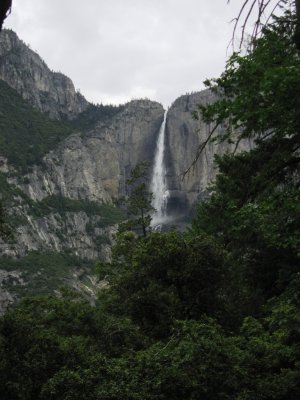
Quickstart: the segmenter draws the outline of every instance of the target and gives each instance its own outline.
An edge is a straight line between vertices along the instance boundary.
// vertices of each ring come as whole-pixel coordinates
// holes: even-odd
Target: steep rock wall
[[[150,164],[154,157],[155,146],[164,111],[162,106],[158,103],[145,100],[129,102],[123,110],[111,119],[100,122],[89,132],[73,134],[59,144],[57,148],[46,155],[40,165],[35,165],[30,173],[23,176],[17,175],[15,170],[10,168],[3,156],[1,170],[5,174],[15,196],[11,199],[12,216],[19,221],[13,243],[1,243],[0,251],[7,256],[23,256],[34,250],[70,251],[77,256],[88,259],[107,258],[109,254],[107,241],[101,242],[105,235],[108,239],[115,230],[114,226],[103,226],[101,219],[97,214],[90,216],[83,211],[60,214],[54,210],[45,216],[38,217],[38,213],[33,214],[32,207],[38,207],[38,203],[47,198],[60,197],[78,201],[84,206],[85,202],[93,202],[97,204],[112,204],[126,194],[126,181],[131,171],[137,163],[147,160]]]
[[[30,172],[23,176],[7,163],[6,157],[1,157],[0,170],[5,176],[11,187],[10,209],[13,205],[13,211],[9,210],[13,219],[18,221],[14,243],[1,243],[0,251],[7,256],[23,256],[33,250],[70,251],[80,257],[91,259],[107,258],[108,254],[106,243],[100,243],[104,236],[110,237],[114,227],[104,229],[98,215],[88,215],[83,211],[61,214],[54,209],[46,215],[33,215],[31,209],[36,207],[32,202],[37,203],[48,197],[59,196],[72,200],[111,204],[126,193],[126,182],[131,170],[137,163],[145,160],[151,163],[154,156],[155,144],[164,113],[163,107],[158,103],[145,100],[137,100],[129,103],[111,117],[100,118],[91,130],[71,135],[59,143],[56,148],[45,155],[41,163],[32,167]],[[74,89],[73,81],[59,73],[52,72],[40,57],[21,41],[13,31],[5,30],[0,35],[0,78],[21,94],[23,98],[40,110],[47,113],[53,118],[67,117],[72,118],[88,107],[87,101]]]
[[[91,274],[90,267],[81,268],[83,260],[109,259],[111,244],[120,212],[113,207],[113,203],[126,193],[126,181],[132,168],[138,163],[146,160],[151,164],[154,157],[156,139],[163,119],[164,110],[160,104],[146,100],[137,100],[127,104],[111,116],[98,114],[98,122],[93,121],[93,127],[80,133],[75,133],[58,143],[55,148],[46,154],[38,165],[32,166],[27,174],[23,175],[16,166],[10,165],[5,154],[0,155],[0,172],[3,185],[0,196],[7,204],[7,215],[14,228],[14,237],[6,241],[0,240],[0,255],[5,256],[1,259],[0,276],[0,315],[23,294],[51,290],[67,283],[86,294],[88,298],[94,299],[98,284],[96,277]],[[4,30],[0,36],[0,78],[7,83],[32,105],[55,119],[66,117],[72,119],[89,106],[86,100],[75,91],[72,81],[60,73],[52,73],[39,56],[31,50],[11,31]],[[56,270],[55,261],[44,261],[49,257],[55,260],[56,254],[79,256],[79,261],[60,272]],[[32,267],[31,262],[26,261],[26,256],[34,258],[36,264]],[[65,202],[66,209],[58,205],[60,200]]]
[[[43,112],[48,113],[50,117],[58,119],[64,116],[65,117],[71,118],[86,109],[88,103],[80,93],[76,92],[72,80],[60,73],[52,72],[38,54],[33,51],[20,40],[14,31],[4,29],[0,35],[0,78],[6,82],[34,106]]]
[[[184,172],[191,166],[196,155],[197,148],[205,141],[213,127],[200,120],[195,120],[192,116],[192,112],[196,110],[198,104],[208,104],[216,101],[216,95],[209,90],[204,90],[193,94],[181,96],[173,103],[168,112],[166,126],[166,159],[168,187],[170,192],[169,208],[169,212],[188,214],[195,204],[199,200],[207,195],[207,188],[215,178],[217,171],[214,164],[214,156],[234,151],[235,144],[230,144],[226,142],[218,143],[219,142],[208,143],[195,165],[184,177]],[[252,144],[247,140],[240,142],[239,150],[249,150]],[[222,135],[225,127],[219,126],[216,131],[216,135]]]
[[[110,120],[98,123],[93,130],[85,133],[80,133],[72,135],[62,142],[57,149],[48,153],[43,159],[42,165],[35,166],[32,172],[26,175],[23,180],[27,184],[20,184],[18,178],[13,178],[9,181],[15,184],[33,200],[41,200],[47,196],[56,195],[77,199],[110,203],[125,194],[126,188],[126,181],[132,168],[138,163],[145,160],[151,163],[154,156],[156,140],[163,117],[163,107],[158,103],[145,100],[139,100],[128,103],[124,110]]]

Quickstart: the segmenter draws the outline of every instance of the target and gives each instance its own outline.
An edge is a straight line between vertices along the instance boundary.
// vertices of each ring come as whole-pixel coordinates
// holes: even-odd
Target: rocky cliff
[[[76,92],[73,84],[71,80],[63,74],[51,71],[38,54],[33,51],[20,40],[14,31],[4,29],[0,35],[0,78],[6,82],[34,106],[40,110],[49,114],[50,118],[58,118],[65,117],[72,118],[87,108],[88,103],[80,93]]]
[[[48,153],[43,159],[41,165],[34,166],[32,172],[25,176],[26,184],[19,185],[20,189],[28,195],[31,199],[39,201],[48,196],[59,195],[73,199],[111,203],[125,194],[126,181],[132,168],[138,163],[145,160],[151,163],[154,156],[155,144],[160,125],[163,118],[163,107],[158,103],[145,100],[129,102],[122,111],[109,120],[98,122],[93,129],[87,132],[74,134],[65,139],[55,150]],[[11,179],[16,185],[18,180]]]
[[[207,104],[216,101],[216,95],[209,90],[199,92],[182,96],[175,100],[168,112],[166,126],[166,159],[168,187],[170,192],[169,209],[170,213],[188,214],[196,203],[207,196],[207,188],[213,181],[216,175],[217,171],[214,164],[214,156],[234,151],[235,145],[227,142],[209,142],[200,156],[194,167],[184,176],[184,173],[192,164],[195,158],[197,149],[207,138],[210,132],[213,127],[201,121],[193,118],[192,112],[196,110],[198,104]],[[246,140],[241,142],[238,148],[239,151],[250,149],[251,143]],[[225,127],[219,126],[216,131],[216,135],[222,135]]]
[[[4,30],[0,36],[0,78],[10,86],[1,85],[0,102],[3,106],[0,112],[0,142],[7,143],[0,150],[0,173],[1,199],[14,231],[14,237],[0,243],[0,313],[9,305],[24,294],[47,292],[67,283],[93,297],[97,284],[89,266],[83,269],[84,262],[109,258],[112,237],[118,224],[124,217],[123,212],[114,205],[126,192],[126,181],[130,172],[139,161],[153,161],[156,140],[164,113],[163,107],[158,103],[147,100],[136,100],[118,108],[89,105],[83,97],[75,91],[72,81],[60,73],[51,72],[38,55],[32,51],[11,31]],[[24,156],[15,158],[14,151],[21,152],[24,146]],[[50,117],[61,121],[51,122]],[[30,108],[32,106],[43,113]],[[53,144],[53,137],[58,142]]]
[[[0,160],[0,174],[2,198],[7,206],[7,214],[14,229],[14,237],[8,241],[0,241],[0,254],[4,257],[30,257],[33,252],[70,254],[86,260],[109,259],[113,235],[116,231],[116,224],[124,218],[123,214],[115,205],[116,201],[126,193],[126,181],[132,168],[140,161],[152,161],[157,137],[163,116],[163,107],[157,103],[143,100],[130,102],[118,113],[112,117],[103,121],[99,120],[91,130],[72,134],[58,144],[56,148],[45,155],[40,163],[32,166],[26,174],[20,173],[16,167],[10,164],[4,154]],[[1,274],[6,277],[0,284],[0,313],[19,296],[18,290],[23,296],[29,286],[31,291],[39,293],[40,289],[35,282],[45,282],[49,281],[48,268],[37,265],[35,273],[29,272],[33,269],[28,263],[17,265],[16,269],[7,270],[6,258],[2,258]],[[95,277],[86,270],[82,273],[79,261],[73,262],[56,280],[56,287],[67,283],[93,297],[97,286],[94,285]],[[24,275],[28,276],[23,285]],[[87,283],[81,282],[82,276]],[[13,278],[14,285],[9,285]]]
[[[22,223],[17,226],[15,244],[2,246],[2,252],[7,255],[23,255],[33,250],[70,250],[78,256],[90,259],[100,258],[103,251],[97,240],[98,235],[109,237],[109,230],[98,229],[103,215],[98,210],[101,204],[108,205],[103,210],[103,214],[112,212],[113,204],[126,193],[126,181],[131,170],[138,163],[145,160],[149,161],[153,160],[156,139],[163,116],[163,109],[160,104],[144,100],[131,102],[119,113],[109,120],[98,122],[91,131],[73,134],[60,143],[57,148],[44,156],[41,163],[32,167],[29,173],[21,175],[2,158],[2,170],[13,194],[14,213]],[[84,209],[88,203],[95,210],[88,216]],[[64,200],[63,215],[58,212],[60,198]],[[45,204],[51,205],[45,216]],[[87,233],[86,226],[91,227]],[[96,229],[97,233],[90,234]]]
[[[118,108],[91,106],[74,88],[72,81],[64,75],[50,71],[40,57],[19,40],[14,32],[5,30],[0,34],[0,79],[6,82],[1,85],[0,104],[7,106],[5,112],[0,111],[0,141],[3,145],[0,151],[0,181],[2,202],[7,205],[7,214],[14,229],[14,237],[0,243],[0,314],[2,302],[4,308],[18,297],[19,293],[53,290],[60,284],[68,282],[73,286],[94,294],[95,281],[88,268],[82,269],[83,261],[109,258],[112,237],[118,222],[124,218],[122,211],[115,206],[119,199],[126,194],[126,181],[132,168],[138,163],[145,160],[152,164],[154,159],[155,145],[164,114],[163,107],[158,103],[147,100],[136,100]],[[166,128],[166,156],[168,188],[170,192],[169,213],[189,214],[198,200],[204,197],[208,186],[215,178],[214,155],[231,151],[234,146],[227,143],[209,143],[193,169],[183,178],[183,173],[193,162],[198,147],[208,137],[211,127],[192,118],[192,113],[200,103],[205,104],[216,100],[210,90],[181,97],[174,102],[167,113]],[[249,149],[250,144],[244,141],[239,149]],[[22,157],[16,157],[21,151],[25,149]],[[223,128],[219,127],[217,133],[222,134]]]
[[[126,193],[126,181],[132,168],[139,162],[146,160],[150,163],[153,159],[156,140],[163,117],[163,107],[158,103],[147,100],[133,101],[109,113],[94,106],[88,115],[82,111],[92,108],[81,95],[75,92],[73,82],[62,74],[51,72],[39,56],[27,47],[13,31],[5,30],[0,34],[0,77],[23,97],[22,102],[13,92],[9,92],[1,101],[3,105],[13,98],[9,106],[10,115],[6,117],[1,113],[0,118],[9,118],[9,122],[0,126],[0,134],[4,141],[11,140],[12,146],[1,149],[0,169],[9,207],[8,211],[17,222],[14,243],[2,243],[0,249],[6,256],[23,256],[34,250],[70,251],[80,257],[90,259],[107,257],[109,240],[114,223],[119,221],[120,216],[114,209],[113,204]],[[28,109],[28,103],[55,119],[61,116],[73,117],[73,132],[64,139],[57,135],[57,144],[34,164],[20,170],[19,164],[12,164],[11,148],[20,152],[22,144],[34,153],[54,134],[55,125],[49,125],[45,116],[40,120],[40,116]],[[27,129],[19,133],[18,129],[12,129],[9,139],[3,129],[10,129],[12,119],[16,125],[28,125]],[[33,136],[33,130],[39,131],[45,128],[48,136]],[[26,109],[27,120],[19,120],[22,109]],[[92,124],[81,124],[87,117],[92,118]],[[27,139],[26,143],[22,142],[25,134]],[[5,154],[6,148],[10,155]],[[72,132],[69,126],[67,132]]]

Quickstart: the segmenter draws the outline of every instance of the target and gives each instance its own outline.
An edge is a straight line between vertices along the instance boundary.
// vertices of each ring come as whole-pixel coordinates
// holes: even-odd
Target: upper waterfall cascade
[[[166,177],[166,170],[164,161],[165,141],[165,132],[167,111],[165,111],[164,117],[159,133],[157,141],[151,185],[150,187],[153,194],[152,206],[153,206],[155,210],[152,216],[152,220],[151,225],[154,227],[160,226],[166,220],[167,216],[167,205],[169,196],[169,192],[167,188]]]

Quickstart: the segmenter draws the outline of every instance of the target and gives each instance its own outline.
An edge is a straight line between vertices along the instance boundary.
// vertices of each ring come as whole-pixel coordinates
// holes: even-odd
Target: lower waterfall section
[[[165,132],[167,111],[165,111],[163,121],[159,133],[157,141],[154,162],[152,178],[151,182],[150,189],[153,194],[152,206],[155,210],[152,215],[152,219],[151,226],[155,229],[160,229],[162,224],[167,221],[167,205],[169,197],[169,192],[167,188],[166,177],[166,171],[164,159],[165,145]]]

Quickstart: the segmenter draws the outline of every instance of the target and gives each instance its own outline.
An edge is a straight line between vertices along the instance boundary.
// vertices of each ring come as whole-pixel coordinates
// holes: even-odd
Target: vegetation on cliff
[[[106,118],[111,117],[121,111],[122,107],[111,106],[107,105],[96,105],[90,104],[86,110],[81,113],[72,121],[65,119],[59,120],[52,120],[45,114],[34,108],[6,83],[0,79],[0,155],[6,157],[9,163],[19,170],[24,173],[35,164],[39,164],[45,154],[56,147],[64,139],[73,133],[84,132],[92,128],[97,122],[106,120]]]
[[[216,159],[220,170],[210,198],[199,207],[197,216],[189,233],[153,233],[144,237],[138,237],[130,231],[121,233],[113,250],[112,263],[98,265],[99,276],[109,282],[109,287],[99,293],[99,304],[94,308],[72,293],[66,292],[60,298],[50,297],[27,299],[14,311],[6,314],[0,321],[0,391],[2,399],[93,400],[158,400],[204,399],[209,400],[298,400],[300,391],[300,340],[299,249],[300,239],[299,144],[300,58],[293,40],[295,25],[293,15],[287,14],[265,29],[262,38],[257,39],[253,51],[245,56],[233,54],[221,78],[210,84],[224,96],[213,105],[199,108],[205,118],[216,123],[229,120],[228,135],[237,130],[244,136],[252,136],[256,141],[256,148],[248,153],[229,155]]]
[[[151,203],[152,203],[153,194],[148,190],[149,162],[140,162],[131,170],[130,177],[127,181],[127,197],[122,201],[126,211],[127,217],[126,221],[119,225],[119,231],[121,232],[134,229],[137,231],[141,231],[144,237],[146,237],[150,227],[152,217],[151,214],[154,210]]]
[[[8,86],[4,81],[0,80],[0,107],[1,111],[0,118],[0,137],[1,155],[7,157],[10,163],[24,172],[35,163],[39,163],[46,152],[54,148],[57,143],[72,133],[73,129],[70,125],[57,121],[52,121],[44,114],[30,106],[16,91]]]

